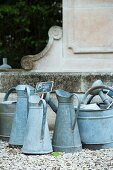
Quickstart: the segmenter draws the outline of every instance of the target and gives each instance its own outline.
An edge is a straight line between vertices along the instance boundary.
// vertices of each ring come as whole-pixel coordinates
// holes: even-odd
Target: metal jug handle
[[[31,93],[29,87],[24,88],[26,89],[28,97],[29,97]]]
[[[75,112],[75,118],[74,122],[72,126],[72,130],[74,130],[77,120],[78,114],[79,114],[80,106],[80,101],[78,97],[74,92],[73,95],[74,96],[76,97],[78,102],[77,109]]]
[[[39,100],[42,101],[43,105],[43,117],[42,121],[41,134],[41,140],[45,139],[44,138],[44,134],[45,128],[46,119],[47,107],[46,101],[43,99]]]
[[[8,90],[8,93],[7,91],[4,97],[3,101],[7,101],[8,98],[10,94],[14,91],[16,91],[16,89],[17,88],[13,87],[12,88]]]
[[[83,99],[82,99],[81,103],[86,104],[87,104],[86,101],[87,96],[93,91],[97,89],[106,90],[111,90],[113,93],[113,88],[108,86],[102,85],[98,86],[91,87],[89,90],[88,88],[88,90],[84,95]],[[107,108],[107,109],[111,106],[111,102],[110,104]],[[91,99],[94,97],[92,95]],[[90,101],[91,101],[92,100],[90,100]],[[89,102],[89,101],[88,100],[88,102]]]
[[[25,88],[24,92],[27,93],[27,101],[30,101],[28,99],[30,96],[30,91],[29,87],[25,87]],[[29,104],[28,103],[30,102],[27,102],[27,117],[28,119],[29,108]]]

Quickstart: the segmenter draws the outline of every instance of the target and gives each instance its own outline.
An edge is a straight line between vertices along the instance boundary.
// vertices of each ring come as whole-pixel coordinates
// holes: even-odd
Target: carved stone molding
[[[31,70],[33,67],[35,61],[37,61],[46,55],[47,53],[51,48],[53,44],[54,39],[55,40],[58,40],[62,38],[62,28],[58,26],[54,26],[50,28],[48,32],[48,34],[49,38],[48,43],[44,49],[39,53],[35,55],[30,55],[24,56],[21,60],[21,65],[23,69],[27,70]]]

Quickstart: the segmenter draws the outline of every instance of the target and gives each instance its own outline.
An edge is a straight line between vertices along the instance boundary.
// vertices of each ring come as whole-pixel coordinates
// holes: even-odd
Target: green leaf
[[[58,156],[62,156],[64,154],[61,152],[52,152],[51,155],[57,157]]]

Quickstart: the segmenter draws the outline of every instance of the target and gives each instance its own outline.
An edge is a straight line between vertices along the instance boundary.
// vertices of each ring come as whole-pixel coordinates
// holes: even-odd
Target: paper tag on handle
[[[36,84],[36,93],[44,93],[51,92],[53,87],[53,81],[49,81],[51,82],[41,82]]]

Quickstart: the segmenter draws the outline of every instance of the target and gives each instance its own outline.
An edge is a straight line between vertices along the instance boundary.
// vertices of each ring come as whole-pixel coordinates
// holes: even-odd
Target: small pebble
[[[5,141],[0,140],[0,170],[113,170],[113,149],[106,149],[96,150],[82,149],[82,151],[81,152],[71,153],[62,153],[62,155],[56,157],[51,155],[52,154],[38,155],[25,155],[21,153],[21,149],[19,148],[13,148],[9,147],[7,142]]]

